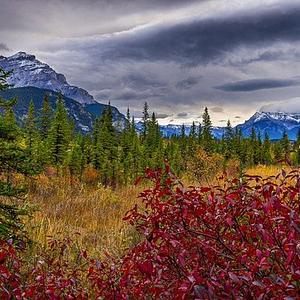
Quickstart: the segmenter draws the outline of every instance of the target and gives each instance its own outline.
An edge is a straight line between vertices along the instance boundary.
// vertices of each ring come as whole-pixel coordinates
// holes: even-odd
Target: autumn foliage
[[[96,298],[105,299],[275,299],[296,299],[300,297],[300,176],[297,170],[286,174],[284,171],[276,177],[266,179],[256,176],[245,176],[241,179],[227,181],[221,186],[184,188],[167,166],[164,170],[148,171],[146,177],[153,181],[153,188],[143,191],[140,196],[146,207],[142,212],[136,206],[127,213],[124,219],[135,227],[142,236],[142,241],[126,252],[122,259],[114,259],[108,255],[106,260],[100,261],[90,257],[83,251],[79,252],[80,268],[63,259],[63,253],[58,250],[56,256],[49,260],[42,258],[42,267],[38,261],[27,276],[21,275],[20,262],[12,245],[1,243],[0,262],[1,271],[0,282],[3,300],[6,295],[31,299],[59,299],[63,298],[74,299]],[[68,243],[53,244],[54,249],[65,249]]]

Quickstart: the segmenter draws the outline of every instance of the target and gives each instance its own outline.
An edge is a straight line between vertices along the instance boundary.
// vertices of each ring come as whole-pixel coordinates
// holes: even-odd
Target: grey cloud
[[[262,13],[254,13],[243,16],[239,15],[226,18],[218,18],[203,20],[196,20],[174,25],[161,25],[138,31],[133,34],[124,35],[114,40],[107,40],[103,48],[100,47],[99,56],[108,59],[125,59],[123,58],[138,60],[169,60],[187,64],[199,64],[208,62],[224,56],[227,52],[240,46],[245,45],[252,47],[256,46],[260,46],[281,41],[300,41],[300,7],[295,7],[292,9],[274,9],[270,11]]]
[[[129,86],[136,89],[143,89],[151,87],[164,87],[165,85],[164,83],[160,81],[149,76],[147,77],[148,76],[141,74],[134,73],[127,75],[123,80],[124,83]]]
[[[224,111],[225,110],[221,107],[218,106],[210,108],[211,111],[217,113],[223,113]]]
[[[173,115],[171,114],[172,115],[162,113],[158,113],[157,115],[156,113],[156,118],[159,119],[164,119],[169,117]]]
[[[119,91],[121,92],[117,95],[112,95],[112,98],[116,100],[122,100],[126,101],[135,100],[142,100],[140,101],[150,98],[155,98],[163,96],[161,95],[151,91],[139,92],[132,90],[126,90],[124,91]]]
[[[192,77],[189,77],[183,80],[177,82],[176,85],[177,88],[185,90],[185,89],[189,89],[193,87],[194,85],[198,84],[199,80],[199,78],[194,77],[190,76]]]
[[[269,89],[288,87],[300,85],[300,82],[295,80],[273,79],[255,79],[253,80],[248,80],[240,81],[229,83],[215,87],[216,89],[228,92],[249,92],[258,90]]]
[[[1,42],[0,43],[0,51],[9,51],[10,50],[6,44]]]
[[[187,117],[188,115],[188,113],[184,112],[180,113],[179,114],[178,112],[177,117]]]

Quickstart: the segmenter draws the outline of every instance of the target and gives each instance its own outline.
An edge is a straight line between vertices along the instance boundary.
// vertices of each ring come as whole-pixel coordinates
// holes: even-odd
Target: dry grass
[[[291,170],[291,167],[284,165],[273,165],[269,166],[263,165],[260,165],[253,167],[246,170],[246,174],[251,175],[256,175],[264,177],[264,178],[267,177],[279,174],[282,170],[283,169],[288,172],[289,171]]]
[[[132,227],[122,220],[125,213],[137,203],[142,203],[137,197],[142,188],[133,186],[115,190],[99,186],[92,188],[80,183],[70,186],[69,180],[61,178],[49,178],[42,175],[31,185],[29,197],[30,201],[37,209],[29,223],[29,230],[30,238],[35,241],[41,246],[46,246],[49,236],[56,238],[70,237],[81,248],[87,249],[90,254],[101,256],[105,251],[115,255],[120,255],[126,248],[135,243],[139,239],[138,235]]]
[[[92,187],[81,183],[76,183],[71,186],[68,178],[41,175],[31,184],[29,196],[30,202],[37,209],[29,223],[29,230],[30,238],[38,243],[36,245],[43,247],[47,245],[47,241],[49,237],[57,238],[70,237],[82,249],[87,249],[90,254],[100,257],[106,252],[118,256],[122,254],[125,249],[136,243],[139,239],[137,232],[128,224],[122,220],[125,213],[137,204],[142,205],[140,200],[137,197],[143,189],[143,186],[130,186],[121,188],[114,190],[100,186],[96,186]],[[278,174],[282,170],[282,166],[258,166],[245,171],[250,175],[259,175],[265,177]],[[192,184],[184,178],[183,182],[187,185]],[[283,168],[288,171],[288,167]]]

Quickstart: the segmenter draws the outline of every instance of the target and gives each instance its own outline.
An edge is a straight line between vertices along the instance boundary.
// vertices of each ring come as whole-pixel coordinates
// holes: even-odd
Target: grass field
[[[68,178],[48,177],[41,174],[31,186],[29,195],[30,203],[36,209],[29,223],[28,229],[31,239],[35,241],[39,248],[47,245],[47,240],[52,237],[58,239],[66,237],[70,237],[81,249],[87,249],[90,254],[100,257],[106,252],[119,257],[124,251],[124,250],[137,242],[140,237],[131,226],[122,220],[126,212],[136,204],[142,205],[141,200],[137,196],[146,186],[131,186],[119,188],[114,190],[100,186],[91,186],[77,182],[70,186]],[[281,171],[282,167],[278,166],[258,166],[247,170],[247,174],[266,177],[277,174]]]
[[[100,186],[96,187],[90,187],[80,183],[76,183],[71,186],[68,181],[61,178],[48,178],[44,176],[40,176],[31,188],[29,196],[30,203],[37,209],[29,223],[29,228],[30,238],[42,246],[47,245],[47,240],[52,237],[57,238],[70,237],[81,249],[86,248],[90,254],[101,256],[105,251],[118,256],[138,238],[136,232],[126,223],[122,219],[126,212],[136,204],[141,202],[137,197],[142,188],[133,186],[114,190]]]

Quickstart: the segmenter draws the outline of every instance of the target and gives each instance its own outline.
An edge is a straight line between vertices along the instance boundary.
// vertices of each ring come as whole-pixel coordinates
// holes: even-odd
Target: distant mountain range
[[[14,97],[18,97],[18,103],[14,108],[18,122],[22,122],[26,116],[30,100],[34,101],[37,112],[41,109],[42,100],[46,92],[49,95],[51,106],[55,107],[56,100],[58,93],[62,94],[70,117],[75,121],[76,128],[82,132],[90,132],[95,118],[101,115],[107,105],[95,101],[92,95],[82,88],[70,85],[67,81],[65,76],[56,72],[48,65],[37,60],[35,56],[24,52],[19,52],[9,57],[0,56],[0,67],[7,71],[13,71],[7,82],[14,87],[4,91],[0,92],[0,96],[7,99]],[[285,130],[291,140],[296,140],[300,126],[300,113],[273,112],[261,111],[255,113],[250,119],[237,126],[242,132],[244,136],[249,136],[252,128],[261,133],[262,138],[267,131],[271,139],[280,139]],[[176,125],[170,124],[160,126],[161,131],[164,136],[169,137],[173,135],[179,135],[181,132],[181,125]],[[112,106],[114,122],[124,124],[125,120],[124,115],[119,112],[117,108]],[[213,135],[217,138],[221,138],[224,132],[224,127],[213,127]],[[185,130],[186,134],[189,134],[191,126],[186,125]],[[141,125],[139,122],[136,127],[140,129]]]
[[[259,131],[263,139],[266,132],[267,132],[271,140],[276,140],[282,138],[284,132],[286,132],[291,140],[296,140],[298,132],[300,129],[300,113],[271,112],[256,112],[251,118],[247,120],[242,124],[237,125],[237,129],[241,129],[243,136],[249,136],[253,127],[257,134]],[[164,135],[167,136],[177,135],[181,134],[181,125],[176,125],[170,124],[168,125],[161,126],[161,130]],[[224,133],[225,127],[213,127],[212,130],[213,135],[217,138],[221,138]],[[189,134],[191,127],[186,125],[185,130],[186,134]]]
[[[14,87],[4,91],[0,91],[0,96],[5,99],[9,99],[14,97],[18,97],[18,102],[14,109],[18,121],[22,122],[26,116],[30,101],[33,100],[38,114],[42,106],[43,96],[48,93],[51,105],[54,110],[58,93],[62,94],[70,118],[74,119],[77,130],[84,132],[90,132],[95,118],[101,115],[107,105],[95,101],[93,97],[84,89],[69,85],[64,75],[57,73],[49,66],[36,59],[34,55],[31,55],[24,52],[20,52],[9,57],[0,56],[0,66],[6,71],[11,71],[12,73],[7,82]],[[113,117],[115,123],[119,122],[123,124],[125,120],[124,115],[119,112],[117,108],[112,107]]]
[[[244,123],[236,126],[242,130],[243,135],[247,136],[251,133],[251,128],[254,128],[256,132],[260,132],[263,137],[266,131],[268,133],[271,139],[280,139],[285,131],[286,131],[288,135],[291,140],[296,140],[298,132],[300,129],[300,113],[272,112],[267,112],[261,111],[255,113],[251,118]]]

